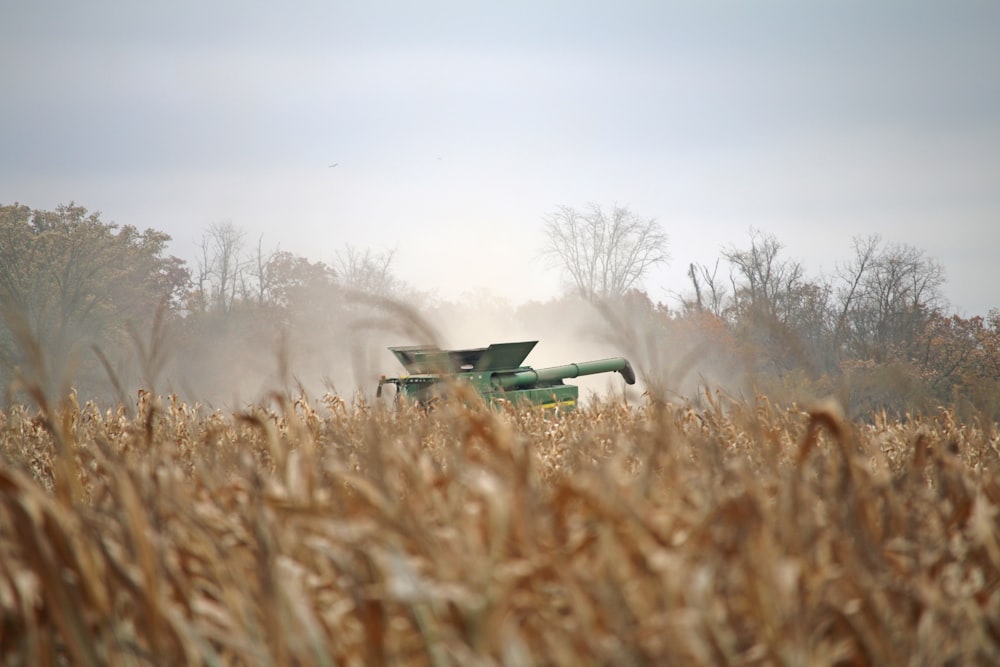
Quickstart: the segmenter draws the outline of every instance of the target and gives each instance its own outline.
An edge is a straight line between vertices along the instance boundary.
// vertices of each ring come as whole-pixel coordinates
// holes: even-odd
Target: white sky
[[[160,229],[174,236],[173,253],[192,261],[197,242],[210,224],[227,220],[246,230],[249,239],[329,262],[344,244],[396,250],[398,277],[450,299],[482,288],[514,302],[553,296],[560,288],[558,275],[539,261],[541,218],[558,204],[618,203],[662,222],[671,239],[672,262],[644,285],[655,301],[688,289],[684,275],[689,262],[713,263],[723,247],[747,245],[751,225],[775,235],[812,276],[850,258],[851,236],[872,233],[921,248],[945,266],[952,309],[963,315],[984,314],[1000,302],[1000,4],[991,1],[781,2],[395,2],[23,2],[0,0],[0,201],[47,209],[74,200],[113,222]]]

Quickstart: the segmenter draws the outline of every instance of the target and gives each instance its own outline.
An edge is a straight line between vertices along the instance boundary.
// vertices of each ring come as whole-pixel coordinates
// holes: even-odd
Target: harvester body
[[[397,396],[427,404],[444,395],[452,382],[468,382],[489,404],[503,401],[536,407],[570,410],[576,406],[580,388],[562,381],[580,376],[609,372],[619,372],[627,384],[635,384],[635,375],[627,359],[617,357],[537,369],[522,364],[538,341],[524,341],[508,343],[496,343],[484,348],[445,350],[430,346],[389,347],[408,373],[397,377],[381,377],[377,395],[381,395],[383,385],[390,384],[396,386]]]

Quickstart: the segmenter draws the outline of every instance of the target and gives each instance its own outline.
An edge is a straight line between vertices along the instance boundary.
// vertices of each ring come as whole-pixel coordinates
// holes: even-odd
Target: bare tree
[[[402,286],[400,282],[392,273],[392,264],[395,257],[395,250],[376,252],[366,248],[362,250],[347,244],[344,249],[336,253],[332,266],[340,285],[354,291],[372,296],[387,297],[395,295]]]
[[[569,277],[571,283],[586,299],[597,299],[617,297],[636,287],[651,268],[669,260],[667,235],[655,219],[641,217],[624,207],[616,205],[607,214],[598,204],[588,204],[583,212],[564,205],[544,217],[544,230],[547,240],[543,253]]]
[[[251,278],[254,282],[243,287],[247,299],[254,298],[258,305],[263,305],[273,285],[274,279],[269,268],[273,259],[279,254],[280,247],[266,252],[263,247],[263,236],[259,237],[255,255],[247,260],[248,268],[246,272],[246,277]],[[254,292],[251,298],[250,291]]]
[[[778,257],[783,246],[776,237],[751,228],[751,247],[743,250],[732,248],[722,253],[724,258],[731,264],[735,272],[731,277],[735,305],[740,310],[764,315],[773,320],[782,322],[786,321],[794,310],[797,289],[803,281],[803,269],[799,262],[786,261]]]
[[[838,315],[834,330],[834,343],[839,348],[842,343],[848,324],[848,317],[855,308],[858,301],[861,297],[863,288],[862,282],[875,259],[880,241],[879,235],[872,235],[866,238],[854,237],[853,242],[855,257],[848,265],[838,267],[836,274],[841,283],[837,290],[837,297],[839,301]]]
[[[868,359],[882,361],[911,344],[928,315],[942,304],[941,287],[945,280],[943,268],[937,261],[927,257],[923,251],[905,244],[882,245],[878,235],[855,241],[855,259],[840,271],[842,286],[839,292],[840,319],[839,328],[851,347],[850,353]]]
[[[720,284],[718,277],[719,260],[717,260],[710,271],[707,265],[691,263],[689,267],[688,274],[695,292],[694,302],[685,301],[685,306],[700,311],[706,311],[722,318],[727,296],[726,288]]]
[[[222,312],[229,312],[235,299],[241,273],[244,269],[244,260],[241,256],[245,233],[230,222],[219,222],[211,226],[202,238],[198,263],[197,280],[203,304]]]
[[[757,369],[769,372],[779,372],[799,368],[814,376],[830,371],[836,364],[829,345],[831,325],[830,306],[833,290],[825,279],[812,280],[807,278],[800,262],[788,260],[781,257],[783,246],[776,237],[756,229],[750,229],[751,242],[748,248],[731,248],[721,253],[731,266],[732,296],[726,310],[727,319],[743,339],[754,344]]]

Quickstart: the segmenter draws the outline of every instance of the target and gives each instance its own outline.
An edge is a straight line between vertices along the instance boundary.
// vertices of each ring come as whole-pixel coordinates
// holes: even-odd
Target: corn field
[[[847,421],[833,404],[776,406],[763,397],[747,402],[709,393],[695,404],[597,402],[570,415],[484,408],[469,397],[429,412],[340,399],[275,396],[266,404],[232,415],[144,393],[136,405],[108,411],[73,398],[46,412],[15,408],[0,416],[0,660],[5,665],[716,665],[983,665],[1000,663],[1000,435],[995,423],[959,423],[948,409],[898,422],[877,414],[863,422]]]

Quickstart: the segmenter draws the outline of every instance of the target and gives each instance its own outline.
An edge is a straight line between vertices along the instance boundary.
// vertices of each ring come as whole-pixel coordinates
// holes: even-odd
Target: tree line
[[[714,357],[745,372],[747,390],[794,400],[835,394],[859,417],[881,409],[897,415],[934,410],[939,406],[956,406],[968,415],[984,415],[992,420],[1000,417],[1000,309],[993,309],[987,317],[964,317],[948,313],[942,290],[945,280],[943,267],[923,251],[907,244],[886,242],[877,235],[853,239],[853,256],[830,275],[809,276],[800,262],[782,256],[783,245],[774,235],[751,229],[748,245],[725,248],[713,264],[689,264],[689,285],[675,308],[653,303],[644,292],[625,295],[633,311],[657,319],[656,330],[694,333],[709,346]]]
[[[188,394],[195,398],[202,392],[226,399],[227,386],[251,376],[257,385],[282,379],[279,356],[314,354],[318,365],[344,365],[345,347],[332,342],[345,339],[344,326],[361,307],[358,295],[377,298],[404,294],[407,288],[391,274],[393,253],[345,247],[328,263],[313,261],[283,250],[249,242],[244,231],[230,223],[213,224],[203,235],[193,264],[167,254],[168,234],[105,222],[98,214],[71,203],[53,211],[35,210],[20,204],[0,206],[0,382],[4,402],[64,395],[71,387],[83,396],[131,402],[127,388],[169,381],[169,390],[191,389]],[[285,340],[291,330],[314,333]]]
[[[393,274],[393,252],[344,247],[326,264],[251,240],[231,222],[212,225],[203,235],[193,264],[167,254],[167,234],[113,224],[73,203],[47,212],[16,204],[0,207],[0,380],[5,402],[62,395],[72,387],[81,395],[130,402],[129,388],[167,382],[163,389],[225,400],[275,388],[280,383],[311,383],[349,392],[373,373],[359,337],[374,345],[398,344],[401,336],[420,337],[400,303],[420,305],[428,319],[453,317],[454,306],[429,302]],[[624,207],[590,205],[580,210],[564,205],[542,219],[548,245],[541,250],[566,277],[567,293],[549,303],[509,307],[508,319],[523,321],[525,330],[537,330],[544,315],[577,300],[591,303],[634,335],[632,342],[653,357],[681,358],[688,347],[722,368],[739,369],[741,390],[796,397],[838,393],[856,414],[882,409],[900,413],[953,403],[995,418],[1000,417],[1000,310],[986,318],[949,315],[942,294],[943,268],[920,249],[874,237],[854,239],[852,257],[830,275],[810,277],[801,263],[785,257],[778,238],[753,229],[746,244],[726,247],[712,264],[689,264],[688,282],[672,305],[652,301],[641,285],[650,268],[669,260],[667,235],[659,224]]]

